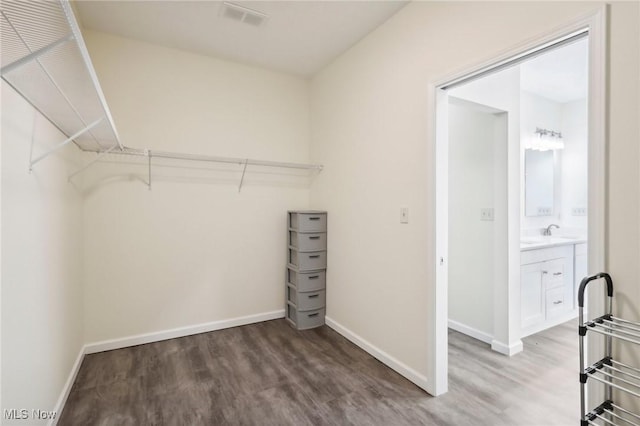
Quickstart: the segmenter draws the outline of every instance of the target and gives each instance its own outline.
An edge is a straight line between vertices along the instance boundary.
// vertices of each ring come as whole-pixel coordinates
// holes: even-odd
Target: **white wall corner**
[[[509,345],[504,343],[497,340],[491,340],[491,349],[495,351],[508,356],[512,356],[518,353],[523,351],[523,344],[522,340],[518,339],[518,340]]]
[[[101,341],[87,344],[85,353],[89,354],[128,347],[143,344],[155,342],[223,329],[283,318],[285,314],[284,309],[274,311],[229,319],[210,322],[154,332]]]
[[[78,373],[86,352],[86,345],[80,348],[78,355],[73,365],[56,404],[53,411],[57,414],[48,422],[48,426],[55,426],[58,422],[70,393]]]
[[[449,328],[483,342],[491,345],[494,340],[492,335],[482,331],[466,325],[454,320],[450,319],[448,321],[448,326]]]
[[[429,387],[428,378],[395,358],[355,333],[329,317],[325,317],[325,321],[326,325],[368,353],[375,358],[425,391],[429,392]]]

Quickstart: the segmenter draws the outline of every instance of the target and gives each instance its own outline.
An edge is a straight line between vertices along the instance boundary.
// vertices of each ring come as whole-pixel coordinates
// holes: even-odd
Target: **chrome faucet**
[[[550,236],[552,235],[551,230],[554,227],[559,229],[559,226],[555,224],[550,224],[550,225],[542,230],[542,235],[545,236]]]

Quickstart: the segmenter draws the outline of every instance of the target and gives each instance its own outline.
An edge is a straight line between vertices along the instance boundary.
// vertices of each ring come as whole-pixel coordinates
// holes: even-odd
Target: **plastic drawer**
[[[287,271],[287,283],[293,285],[297,288],[297,291],[303,292],[324,289],[326,284],[326,275],[325,271],[305,272],[301,272],[288,268]]]
[[[303,330],[318,327],[324,325],[325,319],[325,308],[311,311],[297,311],[293,305],[287,304],[287,319],[299,330]]]
[[[295,305],[298,311],[303,311],[316,310],[325,307],[325,290],[321,290],[309,292],[298,292],[294,286],[287,286],[287,301]]]
[[[289,228],[297,231],[303,233],[322,232],[326,232],[327,217],[326,213],[307,213],[289,212]]]
[[[299,252],[294,249],[289,249],[289,264],[300,271],[309,271],[321,269],[326,269],[327,262],[326,253],[325,251],[313,252]]]
[[[327,244],[326,233],[302,233],[295,231],[289,231],[289,245],[301,252],[322,251],[326,250]]]

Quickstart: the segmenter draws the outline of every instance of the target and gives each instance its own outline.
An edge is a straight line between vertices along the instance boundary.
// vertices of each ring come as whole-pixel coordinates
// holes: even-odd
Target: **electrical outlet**
[[[587,208],[581,207],[574,207],[572,210],[572,215],[575,216],[587,216]]]
[[[538,207],[537,214],[539,216],[544,216],[551,215],[552,213],[552,209],[548,207]]]
[[[493,221],[494,219],[494,209],[492,208],[482,208],[480,214],[480,219],[483,221]]]
[[[409,211],[408,207],[401,207],[400,210],[400,223],[404,224],[408,224],[409,222]]]

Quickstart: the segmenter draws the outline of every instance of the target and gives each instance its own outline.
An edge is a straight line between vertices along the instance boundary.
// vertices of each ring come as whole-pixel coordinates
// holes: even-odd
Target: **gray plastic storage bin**
[[[287,218],[287,237],[288,243],[285,294],[286,319],[291,325],[299,330],[303,330],[322,326],[325,322],[326,291],[327,241],[326,227],[327,223],[327,212],[308,210],[301,211],[289,211]]]
[[[288,294],[288,301],[296,306],[297,311],[304,311],[320,309],[325,306],[325,290],[321,290],[309,292],[299,292],[292,286],[288,286],[287,290]]]
[[[302,233],[295,231],[289,231],[289,245],[301,252],[320,251],[326,250],[327,244],[326,233]]]
[[[326,252],[322,251],[318,252],[299,252],[294,249],[289,249],[289,263],[295,268],[299,270],[309,271],[313,270],[324,269],[326,268]]]
[[[325,212],[289,212],[289,228],[302,233],[321,232],[326,232],[327,217]]]
[[[293,305],[287,303],[287,315],[286,317],[297,329],[302,330],[313,328],[323,325],[325,322],[325,310],[324,308],[311,311],[297,311]]]
[[[320,290],[325,288],[325,280],[326,274],[324,270],[308,272],[301,272],[288,268],[287,271],[287,283],[293,285],[301,292]]]

